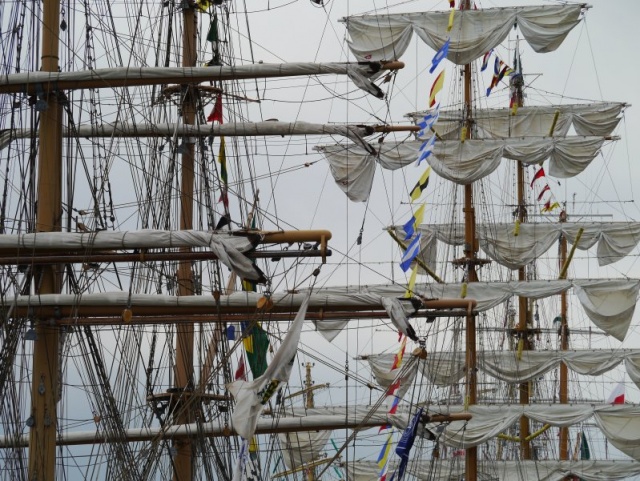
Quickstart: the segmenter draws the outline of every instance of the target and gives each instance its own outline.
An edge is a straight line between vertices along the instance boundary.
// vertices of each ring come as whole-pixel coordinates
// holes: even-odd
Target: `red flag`
[[[625,404],[625,385],[621,382],[616,385],[616,386],[609,397],[607,401],[608,404]]]
[[[223,124],[222,100],[221,94],[218,94],[214,107],[207,119],[207,122],[213,122],[217,121],[221,124]]]
[[[398,380],[391,384],[387,389],[386,394],[387,396],[391,396],[395,394],[395,392],[399,389],[400,385],[400,379],[398,379]]]
[[[537,179],[544,177],[545,177],[545,173],[543,168],[541,167],[534,175],[534,176],[531,182],[531,188],[533,188],[533,185]]]
[[[229,204],[227,191],[224,187],[221,191],[221,195],[219,199],[219,202],[222,202],[223,206],[227,209],[229,208]]]
[[[550,190],[550,188],[548,184],[547,183],[538,196],[537,200],[540,201],[546,192]]]
[[[239,364],[236,371],[235,372],[235,380],[246,380],[246,369],[244,359],[244,355],[240,360]]]

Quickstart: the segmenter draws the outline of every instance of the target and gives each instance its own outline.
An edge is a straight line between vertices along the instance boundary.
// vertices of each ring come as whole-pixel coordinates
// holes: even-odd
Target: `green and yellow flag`
[[[247,359],[254,379],[264,374],[267,367],[267,353],[270,345],[267,333],[262,328],[259,323],[249,328],[249,323],[243,323],[243,331],[247,334],[243,340],[243,344],[247,355]]]

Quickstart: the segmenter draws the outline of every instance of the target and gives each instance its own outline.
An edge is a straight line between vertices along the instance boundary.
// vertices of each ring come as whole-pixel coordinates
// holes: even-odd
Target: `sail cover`
[[[342,20],[346,23],[349,36],[348,44],[355,57],[361,61],[378,60],[394,60],[400,58],[406,50],[414,33],[430,47],[438,51],[449,37],[451,38],[447,59],[456,64],[464,65],[480,57],[504,41],[512,27],[517,25],[524,38],[535,51],[540,53],[551,52],[558,48],[572,29],[579,23],[583,5],[563,5],[533,6],[456,11],[452,30],[448,32],[449,12],[399,13],[398,14],[353,16]]]

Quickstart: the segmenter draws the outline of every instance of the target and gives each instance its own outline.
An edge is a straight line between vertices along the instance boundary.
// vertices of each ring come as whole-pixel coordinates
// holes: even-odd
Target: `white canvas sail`
[[[441,141],[435,143],[432,154],[427,158],[427,162],[440,177],[463,186],[484,178],[496,171],[504,159],[517,161],[527,165],[541,164],[548,160],[548,175],[559,178],[569,178],[579,175],[590,165],[599,153],[605,141],[604,137],[589,136],[560,138],[534,137],[468,140],[463,143],[456,141]],[[369,196],[377,164],[386,169],[395,170],[417,162],[422,142],[408,141],[399,143],[385,142],[374,155],[356,144],[348,145],[320,146],[316,149],[324,154],[331,166],[335,181],[353,201],[365,201]],[[348,171],[349,177],[348,183],[344,176]]]
[[[520,461],[483,461],[479,463],[478,471],[482,479],[494,479],[498,481],[514,481],[531,480],[560,481],[570,476],[575,476],[588,481],[604,481],[624,479],[637,475],[640,471],[640,464],[636,461],[616,460],[618,461],[586,460],[559,461],[553,460],[524,460]],[[448,481],[463,479],[465,471],[464,459],[462,457],[454,460],[421,460],[409,465],[409,472],[418,479],[428,481]],[[373,461],[356,461],[347,465],[351,478],[357,481],[378,481],[380,467]],[[393,470],[396,466],[392,466],[389,471]]]
[[[550,351],[523,351],[519,357],[517,352],[509,351],[478,351],[477,369],[495,379],[512,384],[517,384],[532,381],[558,368],[561,363],[577,374],[588,376],[599,376],[614,369],[623,363],[630,379],[640,388],[640,350],[634,349],[607,350],[591,349],[590,350]],[[419,370],[425,378],[437,385],[453,385],[463,380],[466,372],[466,352],[444,351],[442,352],[431,352],[426,359],[420,360],[411,366],[411,371],[405,375],[410,383]],[[387,379],[394,356],[390,354],[368,355],[367,360],[378,383],[382,387],[388,385]]]
[[[407,4],[363,6],[353,1],[286,2],[257,9],[234,0],[160,2],[136,0],[125,7],[99,2],[43,0],[35,10],[29,1],[0,2],[0,279],[0,472],[17,479],[158,480],[305,478],[375,480],[396,470],[393,447],[388,466],[367,470],[390,433],[395,442],[418,408],[446,420],[421,422],[405,481],[470,477],[464,464],[477,447],[479,478],[508,480],[580,478],[599,481],[639,475],[638,406],[600,404],[621,376],[633,402],[640,382],[635,307],[640,289],[634,262],[639,234],[632,203],[635,149],[610,159],[617,135],[635,131],[628,103],[587,100],[634,95],[625,79],[633,78],[633,61],[621,68],[619,58],[632,58],[634,3],[622,16],[597,8],[584,23],[585,4],[460,9],[402,14]],[[418,199],[407,195],[427,163],[414,168],[421,143],[402,115],[420,123],[435,75],[427,74],[430,59],[450,36],[450,50],[439,66],[445,73],[429,159],[434,173]],[[571,222],[535,218],[537,192],[527,188],[531,167],[524,172],[525,199],[516,199],[516,168],[544,165],[553,196]],[[423,238],[418,269],[405,273],[399,266],[402,254],[387,236],[388,228],[405,244],[404,230],[389,226],[408,225]],[[492,60],[515,68],[488,97],[484,93],[493,72],[457,67],[494,49]],[[579,457],[574,438],[587,430],[593,460],[558,460],[558,438],[569,437],[569,457]],[[561,235],[578,248],[565,279],[559,279],[555,247]],[[507,108],[516,77],[522,74],[524,106]],[[365,8],[372,11],[345,19],[346,35],[332,35],[334,20]],[[391,369],[400,341],[407,347],[401,368]],[[530,219],[514,235],[514,213],[528,212]],[[351,47],[361,63],[333,63]],[[475,239],[463,236],[462,218],[477,226]],[[475,240],[491,262],[471,260]],[[563,340],[552,320],[569,320]],[[627,35],[602,38],[601,31],[627,31]],[[387,394],[399,382],[397,406]],[[542,65],[536,54],[557,51]],[[558,393],[566,369],[568,394]],[[526,425],[534,435],[527,454]],[[420,211],[424,225],[409,220]],[[248,468],[233,470],[236,457]],[[448,414],[472,417],[450,422]],[[422,277],[424,266],[438,275]],[[583,51],[594,54],[584,66]],[[461,195],[474,190],[470,204]]]
[[[583,7],[580,3],[573,5],[559,5],[535,6],[456,11],[452,28],[448,30],[450,12],[431,12],[352,16],[345,19],[349,36],[349,47],[358,60],[390,60],[400,58],[406,50],[414,33],[433,50],[439,50],[448,38],[452,37],[447,59],[459,65],[468,64],[503,42],[512,28],[517,25],[526,40],[537,53],[549,52],[558,48],[571,30],[579,23]]]
[[[605,102],[595,102],[582,104],[565,104],[546,106],[520,106],[515,114],[511,108],[475,109],[473,138],[484,139],[491,139],[515,137],[566,137],[572,127],[580,136],[611,136],[622,118],[620,114],[625,108],[625,103]],[[440,137],[446,140],[460,140],[464,117],[463,111],[441,109],[437,124],[434,129]],[[430,111],[422,111],[406,115],[417,123]]]

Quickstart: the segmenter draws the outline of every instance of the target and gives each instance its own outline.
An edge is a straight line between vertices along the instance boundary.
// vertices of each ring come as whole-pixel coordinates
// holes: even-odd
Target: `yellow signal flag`
[[[461,136],[460,140],[463,144],[467,137],[467,133],[468,131],[466,126],[463,126],[461,130]]]
[[[243,339],[243,344],[245,349],[247,353],[252,353],[254,352],[253,345],[253,340],[252,336],[248,336]]]
[[[426,203],[423,203],[415,212],[414,217],[415,219],[414,224],[414,228],[417,228],[423,222]]]
[[[447,28],[447,32],[450,32],[452,29],[454,20],[455,10],[453,7],[450,12],[448,24]]]
[[[253,436],[251,439],[249,446],[249,452],[252,453],[257,453],[258,451],[258,444],[256,436]]]
[[[211,1],[209,0],[198,0],[195,5],[198,10],[202,12],[207,12],[211,6]]]
[[[408,299],[412,298],[415,287],[418,266],[415,264],[412,270],[412,272],[409,280],[408,287],[404,295],[404,299]]]

